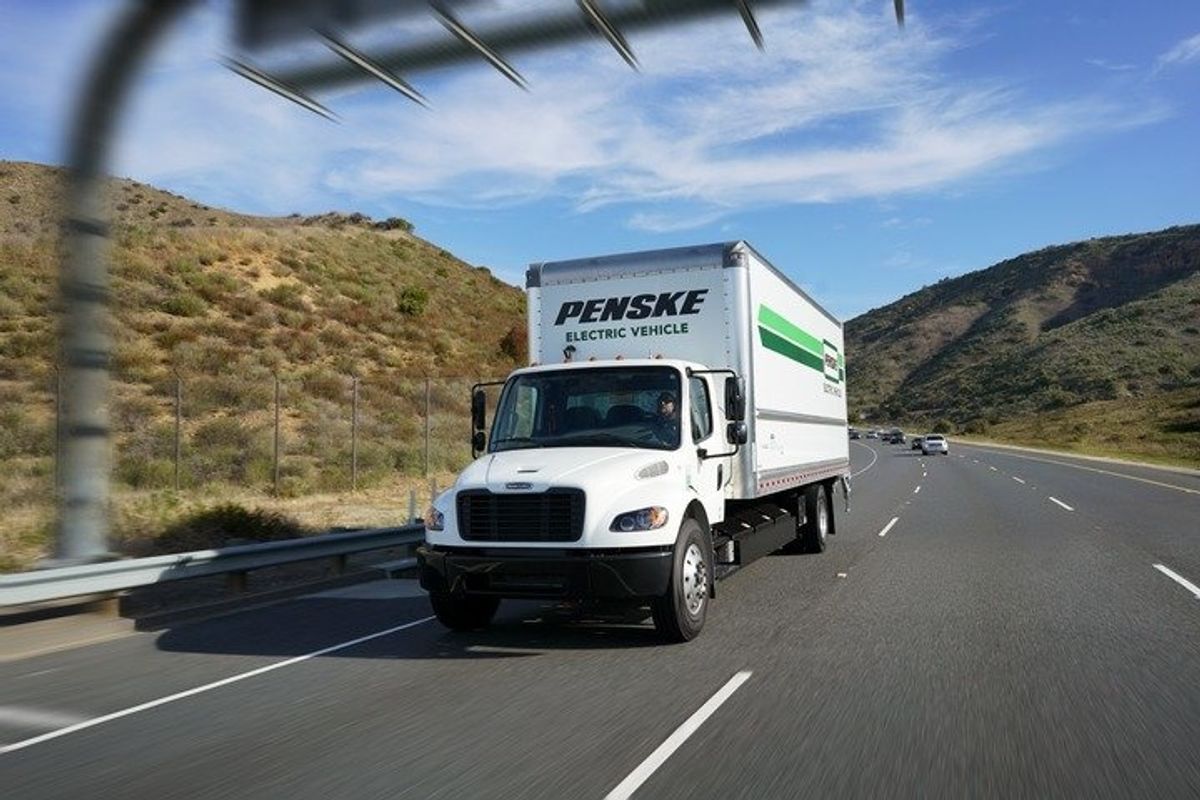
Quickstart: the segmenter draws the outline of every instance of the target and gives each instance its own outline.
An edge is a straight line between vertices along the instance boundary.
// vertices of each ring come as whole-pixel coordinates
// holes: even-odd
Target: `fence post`
[[[63,408],[62,397],[63,375],[61,366],[57,366],[56,371],[55,408],[54,474],[54,487],[56,495],[61,489],[62,485],[62,426]]]
[[[411,523],[415,522],[417,518],[417,509],[416,490],[415,489],[410,489],[409,502],[408,522]]]
[[[356,492],[357,488],[358,466],[357,467],[358,453],[358,417],[359,395],[359,377],[354,375],[352,385],[352,438],[351,463],[352,492]]]
[[[430,471],[430,445],[431,423],[431,385],[429,377],[425,378],[425,402],[424,425],[424,446],[423,471],[425,476],[428,476]]]
[[[182,401],[182,381],[181,377],[177,372],[176,376],[175,409],[174,444],[174,492],[180,492],[181,452]]]
[[[278,497],[280,488],[280,459],[281,439],[280,430],[281,410],[281,392],[279,375],[275,373],[274,380],[274,445],[273,468],[273,493]]]

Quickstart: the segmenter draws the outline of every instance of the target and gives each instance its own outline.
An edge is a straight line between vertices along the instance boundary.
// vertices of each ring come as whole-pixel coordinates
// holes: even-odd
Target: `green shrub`
[[[195,512],[174,523],[149,543],[150,554],[167,554],[224,547],[234,540],[273,541],[298,538],[307,534],[308,530],[291,518],[279,513],[258,509],[250,510],[234,503],[227,503]]]
[[[160,306],[160,310],[168,314],[181,317],[196,317],[205,314],[207,310],[207,305],[201,297],[190,292],[180,292],[165,298]]]
[[[324,370],[314,370],[305,374],[302,380],[302,386],[308,394],[337,403],[346,403],[350,395],[351,378]]]
[[[172,487],[174,479],[174,465],[171,459],[149,459],[139,456],[120,455],[117,460],[116,471],[116,479],[134,489],[158,489]]]
[[[259,292],[265,299],[283,308],[299,311],[307,311],[308,307],[304,297],[304,286],[298,283],[286,282]]]
[[[53,421],[39,422],[30,417],[23,409],[15,407],[0,408],[0,459],[6,459],[17,456],[29,456],[50,455],[53,450],[54,428]]]
[[[515,362],[522,363],[527,360],[527,353],[528,345],[524,327],[519,325],[513,325],[500,340],[499,346],[500,352]]]
[[[412,223],[400,217],[391,217],[374,223],[373,228],[380,230],[400,230],[410,233],[415,229]]]
[[[407,316],[416,316],[423,313],[427,305],[429,298],[428,291],[421,287],[408,286],[402,289],[397,297],[396,306],[396,311]]]

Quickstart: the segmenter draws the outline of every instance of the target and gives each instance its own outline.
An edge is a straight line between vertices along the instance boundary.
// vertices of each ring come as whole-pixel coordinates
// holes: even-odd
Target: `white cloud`
[[[957,80],[942,64],[958,43],[917,23],[900,34],[875,5],[826,1],[760,14],[768,51],[757,53],[735,13],[673,32],[636,33],[629,38],[643,69],[633,73],[600,39],[571,49],[514,56],[532,91],[522,92],[485,66],[406,76],[426,92],[433,109],[425,111],[382,87],[340,92],[321,98],[341,114],[341,125],[322,120],[225,71],[213,59],[225,38],[219,10],[208,6],[172,40],[135,105],[132,121],[118,148],[118,172],[195,193],[204,200],[267,213],[315,210],[332,206],[384,207],[401,199],[459,208],[520,204],[553,196],[583,212],[618,205],[635,229],[664,232],[704,226],[734,211],[770,204],[825,203],[951,189],[1074,139],[1149,118],[1136,109],[1096,98],[1037,104],[1002,86]]]
[[[1160,56],[1156,63],[1156,71],[1168,67],[1186,64],[1200,60],[1200,33],[1181,41]]]
[[[881,222],[881,227],[892,229],[903,230],[920,227],[925,227],[932,224],[933,220],[928,217],[915,217],[910,219],[894,216],[888,218]]]
[[[1131,71],[1137,69],[1136,64],[1111,62],[1104,59],[1094,58],[1086,59],[1086,63],[1092,66],[1109,71],[1116,72],[1122,72]]]
[[[655,233],[666,233],[689,230],[709,225],[719,220],[728,212],[722,208],[713,210],[690,213],[682,212],[636,212],[630,218],[628,224],[632,229]]]

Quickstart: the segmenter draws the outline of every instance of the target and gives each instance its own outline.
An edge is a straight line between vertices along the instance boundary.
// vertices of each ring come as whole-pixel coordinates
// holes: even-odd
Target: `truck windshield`
[[[578,446],[626,447],[669,450],[678,447],[680,438],[680,379],[677,370],[666,367],[591,368],[519,375],[509,381],[502,395],[494,423],[489,452],[517,449]]]

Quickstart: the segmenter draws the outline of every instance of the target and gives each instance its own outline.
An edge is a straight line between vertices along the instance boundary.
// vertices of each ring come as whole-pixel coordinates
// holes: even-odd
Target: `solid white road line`
[[[752,671],[739,671],[719,690],[695,712],[619,784],[605,796],[605,800],[625,800],[631,797],[644,782],[752,675]]]
[[[431,621],[436,617],[431,616],[380,631],[243,673],[111,713],[77,723],[34,737],[0,747],[0,755],[20,750],[44,742],[183,699],[253,677],[306,661],[313,658],[345,649]]]
[[[81,723],[87,719],[82,716],[60,712],[26,707],[8,706],[0,706],[0,725],[15,727],[39,729],[52,729]]]
[[[1025,484],[1026,482],[1022,478],[1015,476],[1011,476],[1013,480],[1021,484]]]
[[[881,537],[887,536],[886,535],[898,521],[898,517],[893,517],[889,523],[882,529],[878,535]]]
[[[1158,570],[1182,586],[1194,595],[1196,599],[1200,599],[1200,588],[1162,564],[1153,564],[1154,568]]]
[[[1050,495],[1049,500],[1053,502],[1068,511],[1074,511],[1075,509],[1069,505]]]
[[[1155,480],[1082,465],[1068,462],[1007,452],[985,451],[1023,459],[1073,468],[1144,483],[1191,494],[1200,495],[1200,490],[1190,488]]]
[[[921,491],[921,487],[919,484],[914,490],[913,494],[917,494]]]
[[[859,442],[853,442],[851,443],[856,444],[869,450],[872,454],[872,460],[867,466],[857,472],[851,473],[851,478],[853,478],[864,473],[872,467],[876,462],[878,458],[877,452],[872,448]]]

